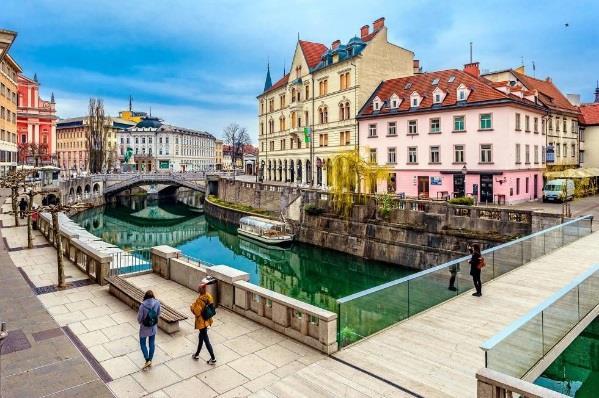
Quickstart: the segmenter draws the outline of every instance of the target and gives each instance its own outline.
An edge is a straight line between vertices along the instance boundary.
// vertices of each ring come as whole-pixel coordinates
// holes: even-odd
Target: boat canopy
[[[285,226],[285,223],[277,221],[267,219],[253,216],[244,216],[239,221],[241,225],[247,225],[263,229],[269,229],[274,227],[278,227]]]

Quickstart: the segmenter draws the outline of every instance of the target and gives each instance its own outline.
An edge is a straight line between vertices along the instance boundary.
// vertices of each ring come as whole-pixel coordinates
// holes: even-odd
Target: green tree
[[[365,193],[374,193],[376,185],[380,180],[387,178],[389,170],[387,167],[379,165],[373,162],[369,162],[361,157],[358,149],[354,149],[340,154],[333,158],[331,165],[332,170],[327,170],[330,180],[328,182],[332,196],[333,209],[340,215],[347,218],[350,214],[355,199],[363,197]]]

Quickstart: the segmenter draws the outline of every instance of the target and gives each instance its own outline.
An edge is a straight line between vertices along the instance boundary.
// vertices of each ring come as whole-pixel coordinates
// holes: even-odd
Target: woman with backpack
[[[471,246],[468,249],[472,256],[469,262],[471,266],[470,270],[470,274],[473,278],[473,282],[476,292],[472,294],[473,296],[480,297],[482,296],[482,292],[481,271],[485,264],[484,259],[481,254],[481,249],[479,244],[476,243]]]
[[[140,346],[146,362],[142,370],[148,370],[152,365],[152,361],[155,349],[155,337],[157,333],[157,326],[160,313],[160,302],[155,298],[154,294],[151,290],[147,290],[144,296],[144,299],[139,308],[137,318],[140,328]],[[146,339],[148,343],[146,346]]]
[[[199,295],[190,308],[191,312],[195,315],[195,329],[199,330],[198,344],[196,352],[192,357],[195,361],[199,359],[199,355],[204,343],[210,355],[210,359],[206,363],[212,365],[216,364],[216,359],[208,335],[208,328],[213,324],[213,317],[215,313],[214,300],[211,294],[207,293],[206,287],[208,283],[207,279],[202,281],[198,288]]]

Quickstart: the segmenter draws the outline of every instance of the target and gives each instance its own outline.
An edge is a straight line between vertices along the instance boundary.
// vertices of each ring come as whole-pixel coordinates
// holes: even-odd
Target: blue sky
[[[172,124],[209,131],[220,137],[226,125],[234,121],[246,126],[255,140],[257,127],[255,97],[263,88],[266,63],[269,57],[274,81],[282,76],[284,63],[289,66],[297,37],[330,45],[335,39],[347,40],[358,33],[360,26],[371,23],[380,16],[386,17],[390,41],[415,52],[425,70],[458,68],[468,61],[468,42],[474,41],[474,58],[481,63],[481,70],[496,70],[519,65],[522,59],[532,75],[531,63],[536,62],[536,77],[551,76],[564,92],[582,94],[585,101],[590,101],[599,73],[599,2],[587,1],[398,1],[327,1],[297,0],[274,1],[138,0],[3,0],[0,16],[0,28],[16,30],[19,34],[11,52],[29,76],[37,73],[45,96],[55,93],[59,117],[81,116],[86,113],[88,97],[94,96],[103,98],[111,115],[126,107],[129,95],[134,96],[134,107],[161,117]]]

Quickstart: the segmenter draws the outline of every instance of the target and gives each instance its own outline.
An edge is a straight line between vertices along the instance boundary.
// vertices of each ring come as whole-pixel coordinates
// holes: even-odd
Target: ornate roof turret
[[[52,91],[51,96],[50,102],[53,104],[55,104],[55,99],[54,94]]]
[[[37,83],[39,83],[38,78],[36,73],[34,73],[34,75],[33,80]]]
[[[595,90],[595,98],[594,102],[597,103],[599,103],[599,81],[597,81],[597,86]]]
[[[270,71],[269,63],[267,63],[267,71],[264,88],[264,91],[266,91],[272,87],[272,82],[271,78]]]

